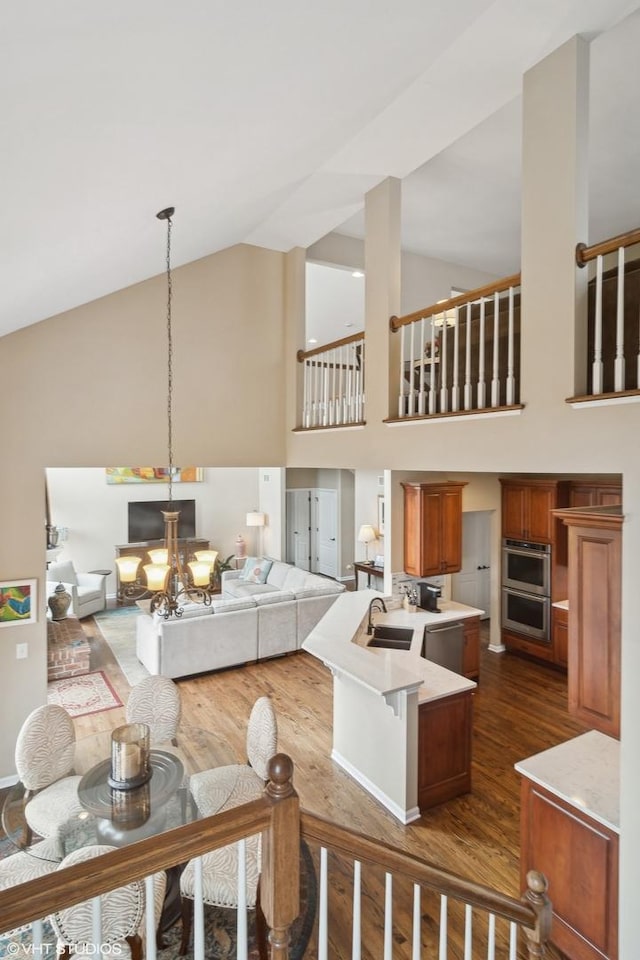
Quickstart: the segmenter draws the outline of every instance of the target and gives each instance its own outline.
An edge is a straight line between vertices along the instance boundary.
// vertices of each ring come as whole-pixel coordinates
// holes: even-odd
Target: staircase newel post
[[[293,762],[286,754],[276,754],[269,762],[269,782],[266,788],[266,795],[272,802],[271,827],[262,835],[262,868],[260,882],[260,896],[261,908],[270,929],[271,960],[289,960],[289,927],[300,913],[300,825],[299,800],[292,783],[293,771]]]
[[[527,890],[521,899],[534,909],[537,920],[534,928],[523,928],[527,939],[527,947],[530,960],[539,960],[547,955],[546,947],[549,939],[552,919],[552,911],[551,902],[547,894],[548,882],[543,874],[534,870],[527,872]]]

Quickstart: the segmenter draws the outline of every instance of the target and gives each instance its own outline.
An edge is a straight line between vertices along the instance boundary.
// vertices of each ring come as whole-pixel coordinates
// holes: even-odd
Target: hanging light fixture
[[[157,213],[157,218],[167,222],[166,267],[167,287],[167,406],[168,444],[168,495],[167,510],[162,511],[165,524],[164,548],[148,552],[151,563],[143,565],[147,584],[141,585],[152,594],[150,609],[168,620],[172,616],[181,617],[183,612],[182,604],[187,601],[211,605],[214,559],[202,557],[183,565],[178,545],[178,533],[179,511],[173,510],[173,479],[174,475],[172,406],[173,376],[172,305],[171,243],[172,217],[175,211],[175,207],[169,207]],[[122,557],[122,569],[118,558],[120,581],[141,587],[137,577],[137,568],[141,558]],[[137,560],[136,569],[132,576],[131,566],[133,560]]]

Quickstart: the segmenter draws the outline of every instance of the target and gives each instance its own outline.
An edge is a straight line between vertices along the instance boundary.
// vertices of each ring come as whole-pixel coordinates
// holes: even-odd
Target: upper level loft
[[[526,312],[527,292],[519,273],[402,316],[390,317],[386,356],[392,401],[384,423],[424,421],[451,417],[518,414],[526,405],[526,384],[522,381],[523,353],[527,343],[526,324],[537,322]],[[564,401],[573,406],[638,401],[640,394],[640,229],[588,246],[579,243],[575,252],[575,281],[578,286],[582,269],[588,270],[587,297],[578,298],[572,336],[576,355],[574,393]],[[366,425],[367,408],[367,335],[364,331],[296,354],[303,369],[297,407],[298,432]]]

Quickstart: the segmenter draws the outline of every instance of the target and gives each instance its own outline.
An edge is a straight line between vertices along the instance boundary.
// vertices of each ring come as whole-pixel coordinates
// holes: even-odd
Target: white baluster
[[[34,950],[34,954],[41,956],[44,952],[42,948],[43,936],[43,921],[41,920],[33,920],[31,927],[32,939]]]
[[[421,889],[419,884],[414,884],[413,911],[412,938],[412,960],[421,960]]]
[[[488,937],[487,960],[495,960],[495,933],[496,919],[494,914],[490,912],[488,923]]]
[[[614,388],[617,393],[625,389],[624,331],[624,279],[625,247],[619,247],[618,253],[617,292],[616,317],[616,353],[614,369]]]
[[[409,383],[408,406],[407,412],[409,416],[413,415],[415,411],[415,399],[414,379],[415,345],[415,340],[416,324],[411,322],[410,329],[410,340]]]
[[[354,863],[353,894],[352,941],[352,960],[360,960],[361,954],[361,864],[357,859]]]
[[[440,359],[440,412],[444,413],[448,411],[448,394],[447,371],[447,347],[448,331],[446,310],[443,315],[442,338],[442,351]]]
[[[479,351],[479,366],[478,381],[477,404],[477,409],[483,409],[486,405],[485,361],[485,300],[483,296],[480,301]]]
[[[156,956],[156,932],[157,924],[155,914],[154,881],[153,875],[145,877],[145,933],[146,937],[145,954],[146,960],[155,960]]]
[[[405,341],[405,327],[404,324],[401,328],[400,364],[399,375],[400,389],[398,407],[398,416],[401,417],[405,416],[405,388],[404,365]]]
[[[311,392],[311,371],[309,359],[304,360],[304,408],[303,425],[308,428],[311,424],[311,403],[312,399]]]
[[[388,871],[385,875],[385,905],[384,928],[384,947],[383,954],[384,960],[392,960],[393,952],[393,920],[392,897],[392,876]]]
[[[92,938],[94,947],[98,947],[102,942],[102,921],[101,900],[100,895],[92,898],[91,902],[92,922]]]
[[[322,426],[328,426],[329,420],[329,378],[328,355],[325,351],[324,353],[320,354],[322,366]]]
[[[464,398],[464,410],[470,410],[472,405],[471,361],[471,317],[472,305],[470,301],[466,306],[466,333],[465,356],[465,375]]]
[[[203,888],[202,858],[200,856],[193,858],[194,872],[194,908],[193,919],[194,931],[193,935],[194,939],[194,960],[204,960],[205,951],[204,932],[204,911]]]
[[[315,426],[316,410],[316,375],[315,362],[312,358],[310,361],[310,374],[311,396],[311,401],[310,422],[311,426]]]
[[[514,351],[514,337],[515,317],[514,294],[514,287],[509,287],[509,298],[508,335],[508,347],[507,370],[506,393],[506,402],[508,406],[513,405],[515,401]]]
[[[472,938],[472,908],[470,904],[465,904],[465,928],[464,951],[464,960],[472,960],[472,947],[473,943]]]
[[[457,412],[460,407],[459,368],[459,335],[460,313],[459,307],[456,306],[454,317],[454,344],[453,348],[454,352],[453,370],[452,399],[451,408],[453,412]]]
[[[603,255],[597,255],[596,260],[595,312],[594,333],[594,351],[592,365],[592,394],[597,395],[603,392],[602,334],[603,284]]]
[[[436,411],[436,396],[435,373],[435,326],[433,322],[433,318],[431,318],[431,351],[429,367],[430,374],[429,377],[429,397],[428,408],[429,414],[434,414]]]
[[[418,409],[419,414],[424,415],[426,407],[425,378],[425,373],[426,365],[424,348],[426,332],[425,323],[425,316],[420,319],[420,334],[419,338],[420,346],[419,386]]]
[[[320,879],[319,902],[318,937],[318,960],[328,960],[328,919],[327,915],[328,903],[327,884],[328,880],[327,875],[327,849],[322,847],[320,853]]]
[[[330,424],[336,424],[338,421],[337,413],[338,397],[338,388],[339,352],[339,348],[334,348],[331,352],[331,379],[332,383],[331,390]]]
[[[510,924],[509,953],[509,960],[517,960],[518,925],[512,921]]]
[[[439,960],[447,960],[447,939],[448,935],[447,924],[448,920],[447,913],[447,898],[445,895],[441,895],[440,902],[440,916],[439,939]]]
[[[339,369],[339,410],[338,423],[347,423],[346,382],[349,359],[349,346],[342,346],[339,351],[340,362]]]
[[[246,841],[243,837],[237,843],[237,861],[238,865],[237,872],[237,960],[247,960],[248,952],[247,918],[246,873]]]
[[[358,401],[357,420],[360,421],[364,419],[364,405],[365,401],[364,388],[365,364],[365,342],[363,338],[361,342],[361,349],[360,370],[357,371],[357,391]]]
[[[491,387],[491,406],[495,408],[499,406],[500,392],[499,365],[499,292],[494,292],[494,317],[493,340],[493,371]]]

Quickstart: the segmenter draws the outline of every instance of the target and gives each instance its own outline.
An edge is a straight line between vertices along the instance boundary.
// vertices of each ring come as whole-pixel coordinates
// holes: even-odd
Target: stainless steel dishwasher
[[[464,628],[462,622],[457,621],[444,624],[440,626],[429,626],[425,627],[422,649],[423,658],[436,663],[458,674],[462,674],[462,668],[464,641]]]

